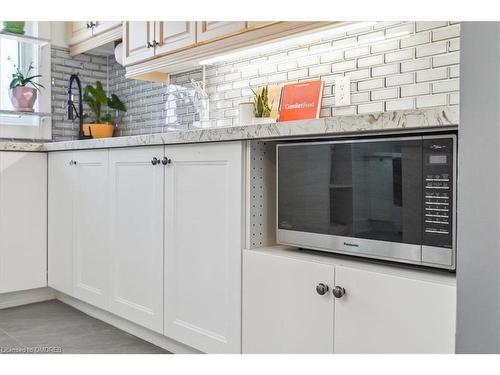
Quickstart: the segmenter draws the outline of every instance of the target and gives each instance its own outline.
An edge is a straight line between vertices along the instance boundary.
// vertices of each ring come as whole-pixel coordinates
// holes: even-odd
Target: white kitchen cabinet
[[[155,22],[151,21],[127,21],[123,23],[124,65],[130,65],[153,57],[155,53]]]
[[[452,275],[358,261],[337,257],[319,255],[275,247],[263,250],[245,250],[243,261],[243,312],[242,333],[243,353],[450,353],[454,352],[455,333],[456,283]],[[329,292],[321,296],[316,293],[315,287],[319,282],[329,286]],[[336,299],[332,292],[335,287],[344,288],[345,294]]]
[[[49,153],[48,158],[48,285],[53,288],[69,295],[73,295],[73,228],[74,174],[74,170],[70,164],[73,159],[73,152],[70,151],[60,152]]]
[[[230,143],[166,146],[165,154],[171,161],[165,169],[165,335],[207,353],[241,353],[241,277],[243,174],[243,146],[241,142]]]
[[[70,56],[74,56],[116,41],[122,38],[122,30],[120,21],[77,21],[73,22],[68,22],[68,43],[70,46]]]
[[[350,267],[336,266],[335,271],[335,284],[345,288],[347,294],[335,301],[335,353],[454,353],[455,337],[455,322],[456,288],[448,284],[432,282],[416,278],[394,275],[381,272],[374,272]]]
[[[254,251],[244,251],[243,289],[242,293],[243,297],[243,353],[271,353],[292,354],[299,353],[322,354],[333,353],[334,298],[330,291],[320,296],[315,288],[321,283],[332,289],[334,283],[334,269],[333,265],[296,259],[289,257],[281,257]]]
[[[110,311],[118,315],[157,332],[163,333],[163,209],[163,190],[165,165],[161,164],[153,165],[151,161],[154,157],[160,160],[163,156],[163,146],[152,147],[109,150],[110,168],[109,195],[110,199],[111,241],[111,259],[110,263],[111,289]]]
[[[106,32],[110,30],[121,26],[122,22],[120,21],[96,21],[94,26],[93,29],[93,36],[95,36]]]
[[[262,27],[271,25],[277,23],[276,21],[248,21],[247,24],[247,28],[250,29]]]
[[[155,39],[158,43],[155,50],[155,55],[157,55],[170,52],[191,46],[196,42],[196,22],[190,21],[162,21],[160,22],[156,22],[155,29]]]
[[[46,245],[47,233],[47,155],[42,153],[16,152],[0,152],[0,293],[10,292],[43,287],[47,286],[47,249]]]
[[[95,25],[97,21],[75,21],[69,23],[69,45],[74,45],[91,38],[93,34],[93,25]]]
[[[109,257],[109,249],[108,245],[109,227],[107,196],[108,168],[108,152],[100,150],[59,152],[49,154],[48,230],[49,286],[55,289],[103,309],[107,307],[109,283],[108,277]]]
[[[246,27],[246,22],[244,21],[235,22],[221,21],[197,21],[197,42],[204,42],[221,38],[233,34],[244,31]]]
[[[73,255],[74,283],[73,292],[75,297],[100,308],[106,308],[108,298],[109,272],[109,253],[108,238],[109,234],[108,203],[107,195],[108,189],[108,150],[92,150],[90,151],[80,151],[73,154],[73,165],[68,167],[74,169],[73,198],[73,242],[74,248]]]

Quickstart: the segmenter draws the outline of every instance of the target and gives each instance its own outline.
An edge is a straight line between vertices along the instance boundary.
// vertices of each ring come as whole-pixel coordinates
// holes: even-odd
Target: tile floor
[[[165,350],[118,329],[108,324],[87,315],[61,302],[53,300],[54,301],[43,302],[0,310],[0,353],[27,353],[42,352],[76,354],[155,354],[159,353],[168,354]]]

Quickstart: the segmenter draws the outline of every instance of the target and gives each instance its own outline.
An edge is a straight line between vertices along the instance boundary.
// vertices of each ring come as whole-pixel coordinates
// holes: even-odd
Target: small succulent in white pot
[[[44,88],[44,86],[35,81],[42,75],[29,75],[34,69],[32,62],[24,74],[19,67],[15,67],[16,71],[12,75],[12,79],[9,86],[10,99],[13,106],[16,111],[28,112],[32,112],[37,98],[37,92],[40,88]]]

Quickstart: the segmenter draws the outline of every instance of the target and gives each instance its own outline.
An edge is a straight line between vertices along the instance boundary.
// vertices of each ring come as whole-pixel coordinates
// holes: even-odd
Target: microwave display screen
[[[429,164],[434,164],[443,165],[447,164],[447,159],[448,161],[447,155],[442,155],[434,154],[429,156]]]

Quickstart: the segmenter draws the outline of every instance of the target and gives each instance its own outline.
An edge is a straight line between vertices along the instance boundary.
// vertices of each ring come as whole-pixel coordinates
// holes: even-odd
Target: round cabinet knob
[[[162,162],[163,165],[171,164],[171,159],[167,158],[168,157],[163,157]]]
[[[320,295],[324,295],[328,292],[329,288],[328,285],[321,283],[319,283],[316,287],[316,292]]]
[[[160,163],[160,159],[159,159],[155,157],[153,157],[153,159],[151,161],[152,165],[156,165]]]
[[[346,292],[344,288],[340,286],[335,286],[332,291],[333,294],[335,298],[340,298],[344,296]]]

